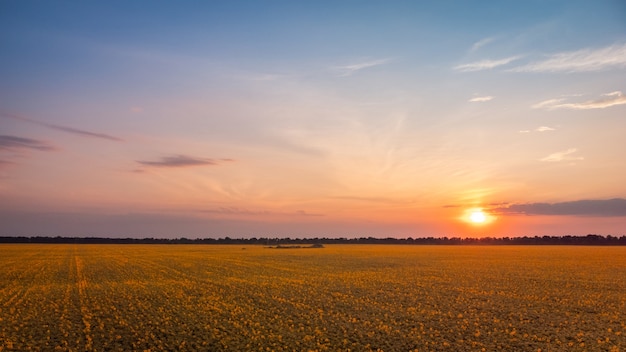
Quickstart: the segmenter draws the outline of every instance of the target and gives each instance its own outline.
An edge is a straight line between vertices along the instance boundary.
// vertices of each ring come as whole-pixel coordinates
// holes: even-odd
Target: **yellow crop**
[[[509,246],[438,246],[336,245],[318,249],[270,249],[259,246],[195,245],[18,245],[0,245],[0,351],[24,350],[41,351],[498,351],[626,351],[626,247]]]

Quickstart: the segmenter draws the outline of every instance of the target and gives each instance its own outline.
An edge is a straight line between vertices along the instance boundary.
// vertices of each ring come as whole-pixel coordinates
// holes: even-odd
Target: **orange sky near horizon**
[[[0,180],[0,236],[66,235],[70,236],[209,237],[311,236],[352,237],[459,237],[610,234],[623,235],[626,230],[626,164],[622,155],[626,148],[626,8],[614,1],[486,2],[453,4],[413,2],[309,3],[240,1],[198,4],[84,3],[44,4],[27,1],[0,4]],[[481,223],[466,220],[475,209],[482,209],[487,220]]]

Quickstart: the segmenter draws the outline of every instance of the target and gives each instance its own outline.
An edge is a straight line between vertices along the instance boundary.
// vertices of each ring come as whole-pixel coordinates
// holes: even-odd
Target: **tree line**
[[[360,244],[395,244],[418,245],[600,245],[605,246],[626,245],[626,235],[620,237],[611,235],[605,236],[593,234],[589,234],[585,236],[556,236],[492,237],[473,238],[445,237],[398,238],[390,237],[383,238],[369,237],[347,238],[343,237],[337,238],[318,237],[310,238],[286,238],[272,237],[232,238],[228,237],[218,238],[202,238],[190,239],[185,237],[175,238],[119,238],[97,237],[68,237],[58,236],[54,237],[40,236],[27,237],[23,236],[17,237],[4,236],[0,238],[0,243],[34,243],[43,244],[47,243],[70,244],[222,244],[275,246],[279,245]]]

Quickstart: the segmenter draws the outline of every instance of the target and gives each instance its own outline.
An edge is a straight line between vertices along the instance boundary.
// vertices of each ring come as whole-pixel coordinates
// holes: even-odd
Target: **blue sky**
[[[5,1],[0,6],[0,196],[5,200],[0,208],[6,234],[128,235],[247,236],[275,233],[279,235],[503,235],[620,232],[626,220],[618,200],[626,197],[623,132],[626,128],[626,5],[620,1],[567,1],[397,2],[351,1],[329,2],[85,2]],[[489,214],[489,224],[467,224],[467,214],[479,208]],[[575,203],[577,211],[541,212],[545,204],[568,208]],[[598,203],[612,206],[613,211],[597,212]]]

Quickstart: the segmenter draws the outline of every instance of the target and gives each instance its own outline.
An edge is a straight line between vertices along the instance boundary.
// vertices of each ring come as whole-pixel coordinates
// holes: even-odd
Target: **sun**
[[[487,215],[481,210],[475,210],[470,213],[469,218],[471,222],[476,224],[480,224],[484,223],[487,219]]]
[[[494,215],[478,207],[468,208],[464,210],[459,220],[468,224],[476,226],[481,226],[490,224],[497,219]]]

